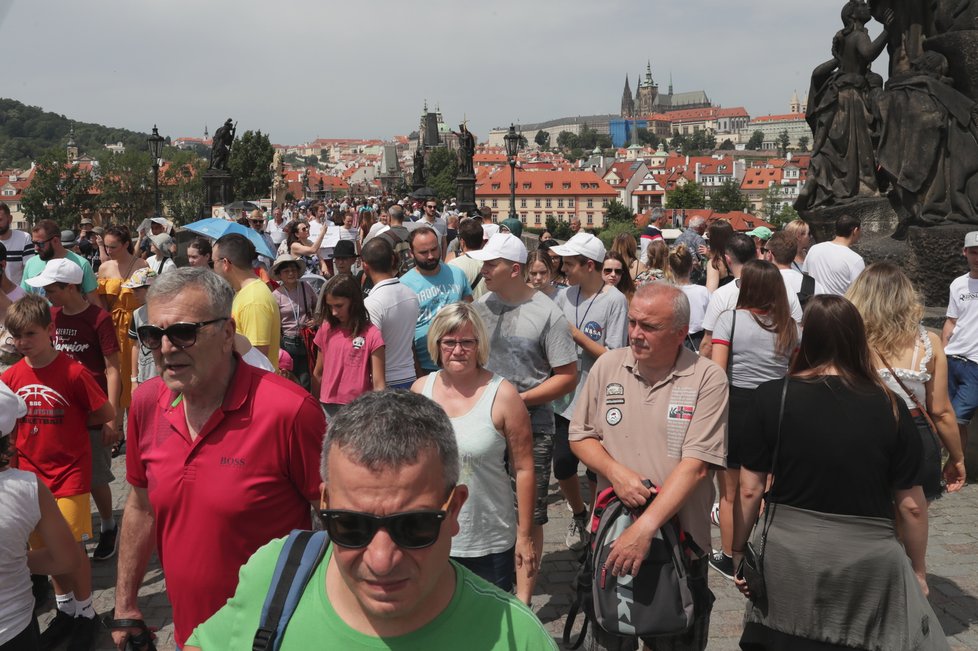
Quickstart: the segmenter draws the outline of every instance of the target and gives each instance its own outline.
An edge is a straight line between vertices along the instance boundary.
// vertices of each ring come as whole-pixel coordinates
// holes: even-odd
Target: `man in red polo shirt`
[[[318,403],[298,385],[244,363],[233,351],[235,326],[230,316],[234,293],[228,283],[206,268],[183,268],[170,271],[155,282],[147,295],[148,323],[137,330],[141,345],[150,349],[162,375],[141,385],[133,396],[128,426],[127,479],[132,486],[124,514],[119,550],[115,618],[142,619],[136,596],[152,551],[157,548],[173,610],[176,643],[181,647],[194,628],[209,617],[234,593],[239,568],[262,545],[295,529],[310,528],[310,502],[319,503],[319,457],[326,424]],[[140,631],[132,627],[112,632],[120,649],[127,635]]]

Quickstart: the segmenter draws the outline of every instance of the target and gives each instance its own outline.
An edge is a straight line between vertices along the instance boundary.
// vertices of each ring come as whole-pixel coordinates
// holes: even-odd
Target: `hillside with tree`
[[[0,98],[0,169],[25,168],[51,150],[64,148],[70,130],[74,128],[74,139],[81,153],[96,156],[105,149],[106,144],[122,143],[128,150],[146,150],[146,139],[149,134],[72,120],[63,115],[45,111],[39,107],[29,106],[12,99]]]

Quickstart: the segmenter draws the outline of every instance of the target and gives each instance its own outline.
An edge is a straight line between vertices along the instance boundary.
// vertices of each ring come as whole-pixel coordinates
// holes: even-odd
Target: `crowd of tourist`
[[[377,638],[401,640],[396,648],[458,648],[471,638],[487,649],[552,649],[555,645],[529,608],[541,565],[552,472],[572,517],[563,543],[574,551],[589,547],[596,494],[610,487],[636,515],[617,540],[604,568],[615,577],[637,574],[659,529],[674,518],[703,553],[689,561],[694,624],[679,635],[641,640],[652,649],[706,649],[713,598],[705,581],[710,567],[748,596],[743,649],[947,648],[937,620],[926,601],[927,504],[964,486],[966,429],[978,403],[978,231],[963,242],[970,273],[956,280],[941,336],[923,328],[921,302],[907,276],[892,263],[865,265],[853,248],[862,233],[857,219],[839,217],[834,239],[815,245],[804,222],[738,234],[727,221],[694,218],[674,243],[644,214],[609,246],[577,225],[566,243],[545,235],[528,251],[519,220],[496,221],[490,208],[463,214],[436,201],[380,198],[301,202],[240,216],[276,257],[260,256],[251,236],[185,239],[165,218],[149,219],[141,231],[82,220],[77,234],[45,219],[25,234],[10,228],[10,212],[0,208],[0,649],[91,649],[100,624],[92,605],[91,564],[119,556],[114,612],[106,619],[117,645],[151,649],[138,592],[154,549],[160,556],[181,649],[251,648],[289,531],[323,528],[332,542],[296,595],[281,649],[309,648],[327,638],[343,648],[373,648]],[[739,569],[750,546],[762,546],[767,595],[762,605]],[[121,523],[112,514],[111,457],[124,454],[130,490]],[[640,640],[612,636],[593,625],[588,649],[634,649]],[[51,576],[56,617],[40,632],[30,602],[45,600]],[[711,553],[711,519],[722,544]]]

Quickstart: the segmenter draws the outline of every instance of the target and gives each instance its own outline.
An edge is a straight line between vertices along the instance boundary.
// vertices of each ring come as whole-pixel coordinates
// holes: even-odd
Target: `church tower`
[[[79,159],[79,151],[74,138],[75,136],[73,125],[70,129],[66,145],[66,157],[69,164],[73,164]]]
[[[803,113],[803,109],[796,90],[794,91],[791,99],[790,106],[790,113],[795,114]]]
[[[635,111],[635,103],[631,93],[629,81],[627,73],[621,103],[621,117],[629,118],[634,117]]]
[[[635,108],[637,116],[646,116],[653,113],[655,101],[658,95],[658,87],[652,77],[650,60],[647,67],[644,77],[640,82],[636,94]]]

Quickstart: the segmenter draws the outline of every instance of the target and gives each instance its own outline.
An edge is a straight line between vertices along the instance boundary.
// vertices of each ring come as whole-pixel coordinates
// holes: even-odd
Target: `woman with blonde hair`
[[[672,281],[672,273],[669,264],[669,248],[663,240],[654,240],[648,245],[646,253],[645,268],[635,279],[635,284],[636,288],[657,280]]]
[[[809,249],[812,244],[809,225],[801,219],[795,219],[784,226],[783,231],[794,237],[797,243],[797,250],[795,258],[791,266],[792,269],[801,272]]]
[[[521,397],[512,384],[484,367],[489,357],[489,336],[479,313],[468,303],[453,303],[440,310],[431,323],[427,343],[429,353],[441,370],[418,379],[411,390],[430,398],[444,409],[451,420],[458,444],[461,469],[459,483],[468,486],[468,497],[459,515],[459,532],[451,539],[451,558],[508,593],[512,591],[514,574],[518,567],[532,576],[538,567],[531,536],[535,498],[535,484],[529,415]],[[515,509],[514,490],[506,465],[507,457],[515,477]],[[517,594],[523,602],[529,604],[531,594]]]
[[[690,313],[688,334],[684,345],[697,353],[704,335],[703,322],[710,297],[710,293],[705,286],[691,283],[691,277],[693,266],[693,259],[692,252],[683,244],[679,244],[669,253],[669,267],[673,277],[673,281],[686,295],[690,305]]]
[[[629,233],[620,233],[614,239],[611,246],[610,251],[619,255],[625,262],[627,268],[632,279],[636,278],[641,272],[645,270],[645,264],[639,259],[638,252],[637,243],[634,237]]]
[[[846,296],[858,309],[865,323],[866,334],[875,368],[890,390],[902,399],[910,411],[921,437],[924,452],[918,479],[928,502],[938,498],[942,494],[941,443],[948,450],[949,458],[943,469],[943,476],[949,491],[958,491],[965,482],[965,467],[957,422],[947,391],[947,362],[939,336],[924,329],[920,322],[923,315],[923,307],[909,278],[894,263],[873,263],[863,271],[849,289]]]

